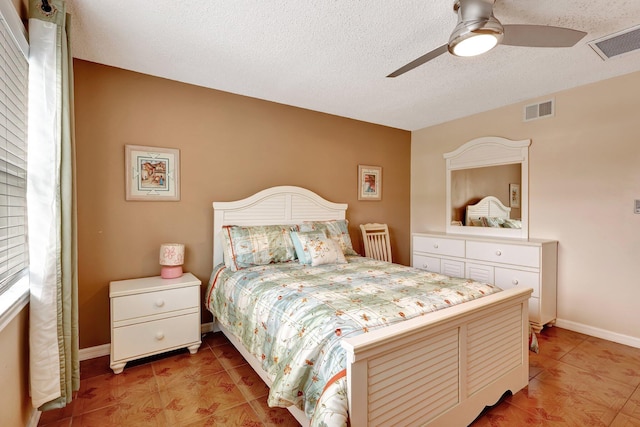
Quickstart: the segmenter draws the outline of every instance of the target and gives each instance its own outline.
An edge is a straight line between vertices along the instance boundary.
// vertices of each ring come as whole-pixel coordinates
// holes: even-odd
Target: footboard
[[[528,384],[528,300],[532,289],[512,289],[432,313],[415,319],[345,340],[341,343],[350,356],[347,370],[351,426],[413,425],[446,426],[465,426],[471,423],[485,407],[495,404],[506,391],[517,392]]]

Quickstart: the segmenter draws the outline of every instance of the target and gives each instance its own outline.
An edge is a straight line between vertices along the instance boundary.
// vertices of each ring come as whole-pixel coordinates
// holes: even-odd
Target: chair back
[[[387,224],[373,223],[369,223],[360,225],[363,240],[365,255],[367,257],[389,262],[392,262],[391,246],[390,243],[389,232]]]

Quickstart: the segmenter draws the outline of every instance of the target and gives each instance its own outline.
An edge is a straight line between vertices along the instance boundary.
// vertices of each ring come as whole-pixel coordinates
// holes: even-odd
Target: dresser
[[[192,355],[196,353],[201,343],[200,310],[200,280],[190,273],[185,273],[181,277],[173,279],[164,279],[159,276],[110,282],[109,288],[111,323],[111,341],[110,368],[117,374],[122,372],[127,362],[133,360],[176,349],[187,347]]]
[[[412,238],[412,266],[450,276],[469,278],[475,280],[494,284],[503,289],[518,287],[528,287],[533,289],[532,296],[529,300],[529,321],[538,333],[547,324],[555,324],[556,316],[557,273],[557,241],[531,239],[525,240],[445,234],[446,233],[413,233]]]

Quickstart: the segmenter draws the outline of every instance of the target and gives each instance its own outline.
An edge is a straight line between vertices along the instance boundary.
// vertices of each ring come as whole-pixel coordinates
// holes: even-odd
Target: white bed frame
[[[508,290],[344,340],[342,344],[348,355],[347,373],[350,422],[353,427],[384,425],[466,426],[470,424],[486,406],[495,405],[507,390],[515,394],[528,384],[529,356],[528,351],[528,299],[532,291],[525,288]],[[223,261],[221,232],[222,225],[250,225],[291,224],[309,220],[345,219],[347,205],[329,202],[309,190],[289,185],[267,189],[245,199],[232,202],[214,202],[214,266]],[[243,347],[240,340],[219,324],[218,326],[267,384],[272,383],[261,368],[261,363]],[[303,412],[295,408],[289,408],[299,422],[306,427],[309,423]]]
[[[487,217],[510,218],[511,208],[506,206],[497,198],[493,196],[487,196],[474,205],[467,205],[466,212],[465,225],[471,225],[471,219],[478,219],[482,217]]]

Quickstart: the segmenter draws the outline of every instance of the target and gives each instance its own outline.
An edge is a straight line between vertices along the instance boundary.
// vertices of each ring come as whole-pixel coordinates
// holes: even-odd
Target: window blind
[[[0,295],[27,271],[28,263],[26,194],[27,152],[27,110],[28,88],[28,60],[13,35],[3,15],[0,15],[0,161]]]

